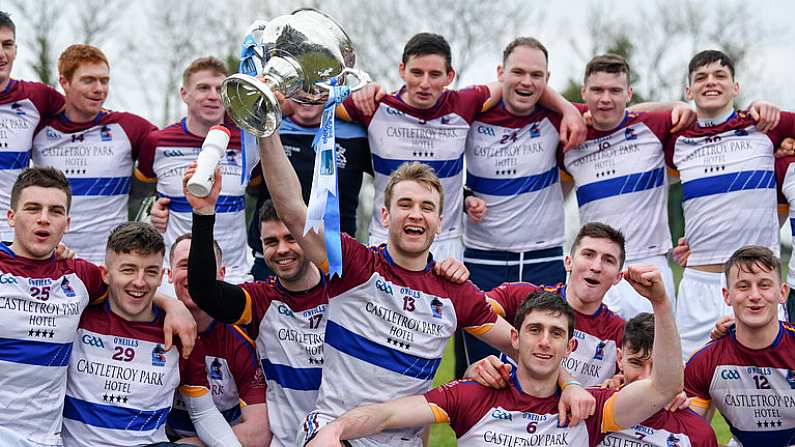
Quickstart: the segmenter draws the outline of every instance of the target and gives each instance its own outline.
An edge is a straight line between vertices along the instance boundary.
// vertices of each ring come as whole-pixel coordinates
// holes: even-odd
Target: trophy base
[[[221,95],[227,111],[230,117],[242,130],[259,137],[267,137],[275,133],[281,123],[282,117],[279,102],[272,90],[263,82],[251,76],[239,73],[232,75],[225,79],[221,86]]]

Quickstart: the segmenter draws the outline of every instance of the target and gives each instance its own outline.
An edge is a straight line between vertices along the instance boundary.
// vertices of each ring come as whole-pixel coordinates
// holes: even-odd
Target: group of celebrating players
[[[389,93],[372,83],[338,106],[336,125],[343,266],[342,276],[330,277],[323,233],[304,232],[314,159],[312,144],[324,108],[280,99],[285,116],[277,134],[259,139],[260,163],[248,185],[242,185],[241,131],[227,118],[218,92],[228,70],[216,57],[199,57],[185,69],[180,90],[188,115],[162,130],[137,115],[103,109],[109,90],[109,62],[100,49],[83,44],[68,46],[57,62],[63,95],[44,84],[11,79],[17,33],[12,18],[0,11],[0,206],[8,214],[0,233],[0,381],[0,444],[7,446],[283,446],[419,446],[428,443],[428,424],[449,423],[464,446],[717,446],[710,422],[714,408],[726,418],[736,446],[795,444],[795,328],[787,323],[789,284],[795,285],[795,268],[783,283],[779,252],[779,216],[795,198],[794,116],[766,102],[753,102],[745,112],[734,109],[739,89],[731,59],[719,50],[701,51],[689,62],[686,97],[694,103],[644,103],[626,109],[632,95],[629,64],[618,55],[599,55],[587,63],[581,93],[585,104],[571,104],[548,87],[548,51],[536,38],[518,37],[506,47],[493,84],[447,90],[454,78],[449,45],[441,35],[420,32],[406,43],[400,65],[401,89]],[[209,196],[197,197],[186,190],[205,136],[217,124],[225,124],[233,134]],[[368,246],[354,240],[359,193],[365,171],[374,176],[375,198]],[[686,236],[673,247],[667,216],[668,186],[681,180]],[[147,183],[157,185],[150,223],[127,222],[129,196]],[[574,188],[583,226],[565,254],[563,199]],[[431,390],[447,342],[455,335],[458,380]],[[686,267],[675,295],[669,255]],[[256,213],[246,229],[246,192],[257,197]],[[246,240],[254,253],[254,265],[248,266]]]

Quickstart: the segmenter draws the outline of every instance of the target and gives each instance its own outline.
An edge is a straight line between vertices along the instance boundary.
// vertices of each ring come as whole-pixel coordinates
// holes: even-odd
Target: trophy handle
[[[227,113],[239,128],[259,137],[266,137],[272,135],[280,125],[282,118],[279,102],[270,87],[259,79],[243,74],[237,73],[226,78],[221,85],[221,94]]]
[[[370,76],[364,71],[352,68],[346,67],[338,74],[338,79],[344,79],[344,84],[353,92],[362,88],[372,81],[371,80]],[[317,83],[318,86],[327,90],[331,90],[333,87],[330,82],[326,81]],[[352,78],[354,82],[350,82]]]

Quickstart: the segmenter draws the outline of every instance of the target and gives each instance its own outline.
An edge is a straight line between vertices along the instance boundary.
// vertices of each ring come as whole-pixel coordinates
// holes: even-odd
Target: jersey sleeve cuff
[[[482,335],[490,331],[493,327],[495,323],[487,323],[482,325],[476,326],[465,327],[464,330],[468,333],[472,335],[477,336]]]
[[[698,397],[694,397],[691,401],[691,406],[692,406],[703,409],[704,410],[708,410],[711,404],[711,400]]]
[[[142,182],[149,183],[157,183],[157,178],[155,178],[149,177],[142,172],[137,168],[134,171],[134,175],[136,179]]]
[[[428,403],[429,406],[433,414],[434,418],[434,423],[438,424],[445,423],[449,423],[449,417],[445,410],[433,403]]]
[[[209,393],[209,391],[206,387],[187,385],[183,385],[178,388],[178,390],[180,393],[192,398],[197,398],[205,395]]]
[[[603,414],[601,426],[601,433],[616,432],[620,431],[625,428],[616,423],[615,418],[615,409],[614,409],[616,397],[619,393],[614,393],[605,403],[603,409]]]
[[[487,303],[491,306],[492,310],[498,315],[504,318],[506,314],[506,313],[502,305],[492,298],[491,298],[487,296],[486,299]]]
[[[252,319],[252,299],[249,293],[245,288],[241,288],[245,296],[246,302],[242,313],[239,319],[233,324],[236,325],[242,325],[249,324]],[[247,336],[246,339],[251,340]],[[243,331],[238,331],[241,333]]]

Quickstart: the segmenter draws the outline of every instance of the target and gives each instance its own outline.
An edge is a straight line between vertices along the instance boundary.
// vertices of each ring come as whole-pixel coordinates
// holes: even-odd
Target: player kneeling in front
[[[654,267],[632,266],[624,276],[639,293],[650,300],[656,316],[653,355],[655,366],[649,378],[637,381],[616,392],[608,390],[588,389],[597,400],[597,412],[583,424],[572,427],[561,425],[557,413],[559,391],[557,380],[560,362],[573,348],[574,314],[570,306],[555,295],[545,292],[534,292],[520,307],[511,334],[512,345],[520,355],[509,386],[502,389],[492,389],[474,382],[457,381],[432,390],[421,396],[414,396],[375,405],[360,407],[350,411],[320,430],[309,446],[338,446],[341,439],[354,439],[384,430],[446,422],[455,430],[459,446],[480,446],[485,444],[514,445],[549,445],[596,446],[604,437],[605,432],[618,430],[643,421],[661,409],[683,389],[683,369],[679,359],[681,348],[670,305],[659,271]]]

